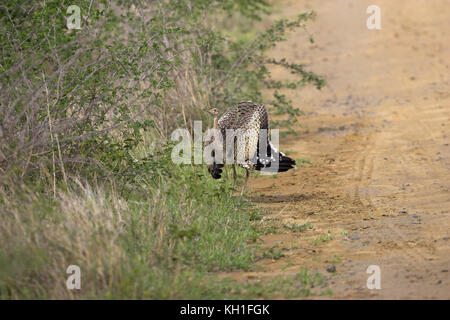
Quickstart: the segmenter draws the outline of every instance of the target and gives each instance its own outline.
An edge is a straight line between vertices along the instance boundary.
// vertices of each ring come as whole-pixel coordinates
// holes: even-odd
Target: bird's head
[[[207,112],[213,116],[217,116],[219,114],[219,110],[216,108],[212,108],[207,111]]]

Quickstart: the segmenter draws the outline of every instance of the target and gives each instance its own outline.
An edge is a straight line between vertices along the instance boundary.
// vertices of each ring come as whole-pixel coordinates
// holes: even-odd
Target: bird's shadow
[[[248,196],[248,199],[255,203],[270,203],[299,202],[303,201],[308,200],[314,197],[314,195],[312,194],[287,194],[285,195],[268,195],[252,196]]]

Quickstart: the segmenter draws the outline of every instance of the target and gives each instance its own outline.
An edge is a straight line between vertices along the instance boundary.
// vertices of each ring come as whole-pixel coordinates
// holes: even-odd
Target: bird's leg
[[[232,167],[233,171],[233,186],[236,186],[237,180],[237,174],[235,165],[233,163]]]
[[[247,187],[247,185],[250,173],[248,169],[246,169],[246,176],[244,184],[241,192],[241,196],[242,196]]]

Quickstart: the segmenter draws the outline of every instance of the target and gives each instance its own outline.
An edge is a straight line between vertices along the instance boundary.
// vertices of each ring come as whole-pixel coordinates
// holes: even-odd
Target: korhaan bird
[[[269,123],[269,119],[267,111],[264,105],[259,105],[249,102],[240,102],[237,107],[228,110],[217,120],[218,112],[216,108],[209,110],[210,114],[214,115],[214,129],[219,129],[222,136],[222,141],[215,141],[215,137],[208,141],[207,144],[214,142],[220,143],[223,151],[224,159],[226,155],[225,141],[226,142],[227,129],[234,129],[234,158],[232,162],[234,183],[236,183],[236,173],[235,164],[246,169],[246,179],[241,194],[242,195],[247,185],[249,174],[249,170],[254,170],[270,172],[284,172],[295,167],[296,162],[292,159],[276,149],[269,139],[268,135]],[[214,179],[220,179],[225,162],[225,158],[224,161],[215,161],[208,166],[208,170]],[[246,142],[241,146],[235,142],[239,141],[240,135],[245,135],[245,140],[240,140]],[[260,141],[266,141],[260,149]],[[264,137],[259,138],[262,133],[266,133]],[[267,151],[262,150],[266,146]]]

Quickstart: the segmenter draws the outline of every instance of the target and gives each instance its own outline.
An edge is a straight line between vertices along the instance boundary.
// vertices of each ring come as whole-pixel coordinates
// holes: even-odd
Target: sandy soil
[[[313,9],[319,16],[308,26],[316,41],[310,45],[305,34],[297,33],[274,49],[273,54],[306,65],[312,70],[326,77],[328,84],[321,92],[308,87],[289,96],[306,114],[298,119],[304,125],[295,137],[281,139],[281,149],[294,158],[305,158],[312,161],[295,170],[273,177],[251,178],[252,201],[269,211],[264,217],[281,226],[310,223],[313,228],[302,232],[291,232],[285,227],[282,233],[268,234],[261,239],[264,247],[277,246],[286,255],[279,260],[263,259],[254,272],[228,274],[242,280],[293,274],[303,267],[316,269],[326,276],[334,298],[365,299],[450,299],[450,218],[450,0],[396,0],[376,1],[382,13],[382,30],[366,29],[366,8],[374,1],[330,0],[326,1],[283,1],[278,17],[291,17],[298,13]],[[378,265],[381,270],[381,290],[369,290],[366,285],[368,265]],[[274,75],[280,79],[288,77],[282,71],[274,69]],[[336,273],[325,271],[330,264],[336,266]]]

